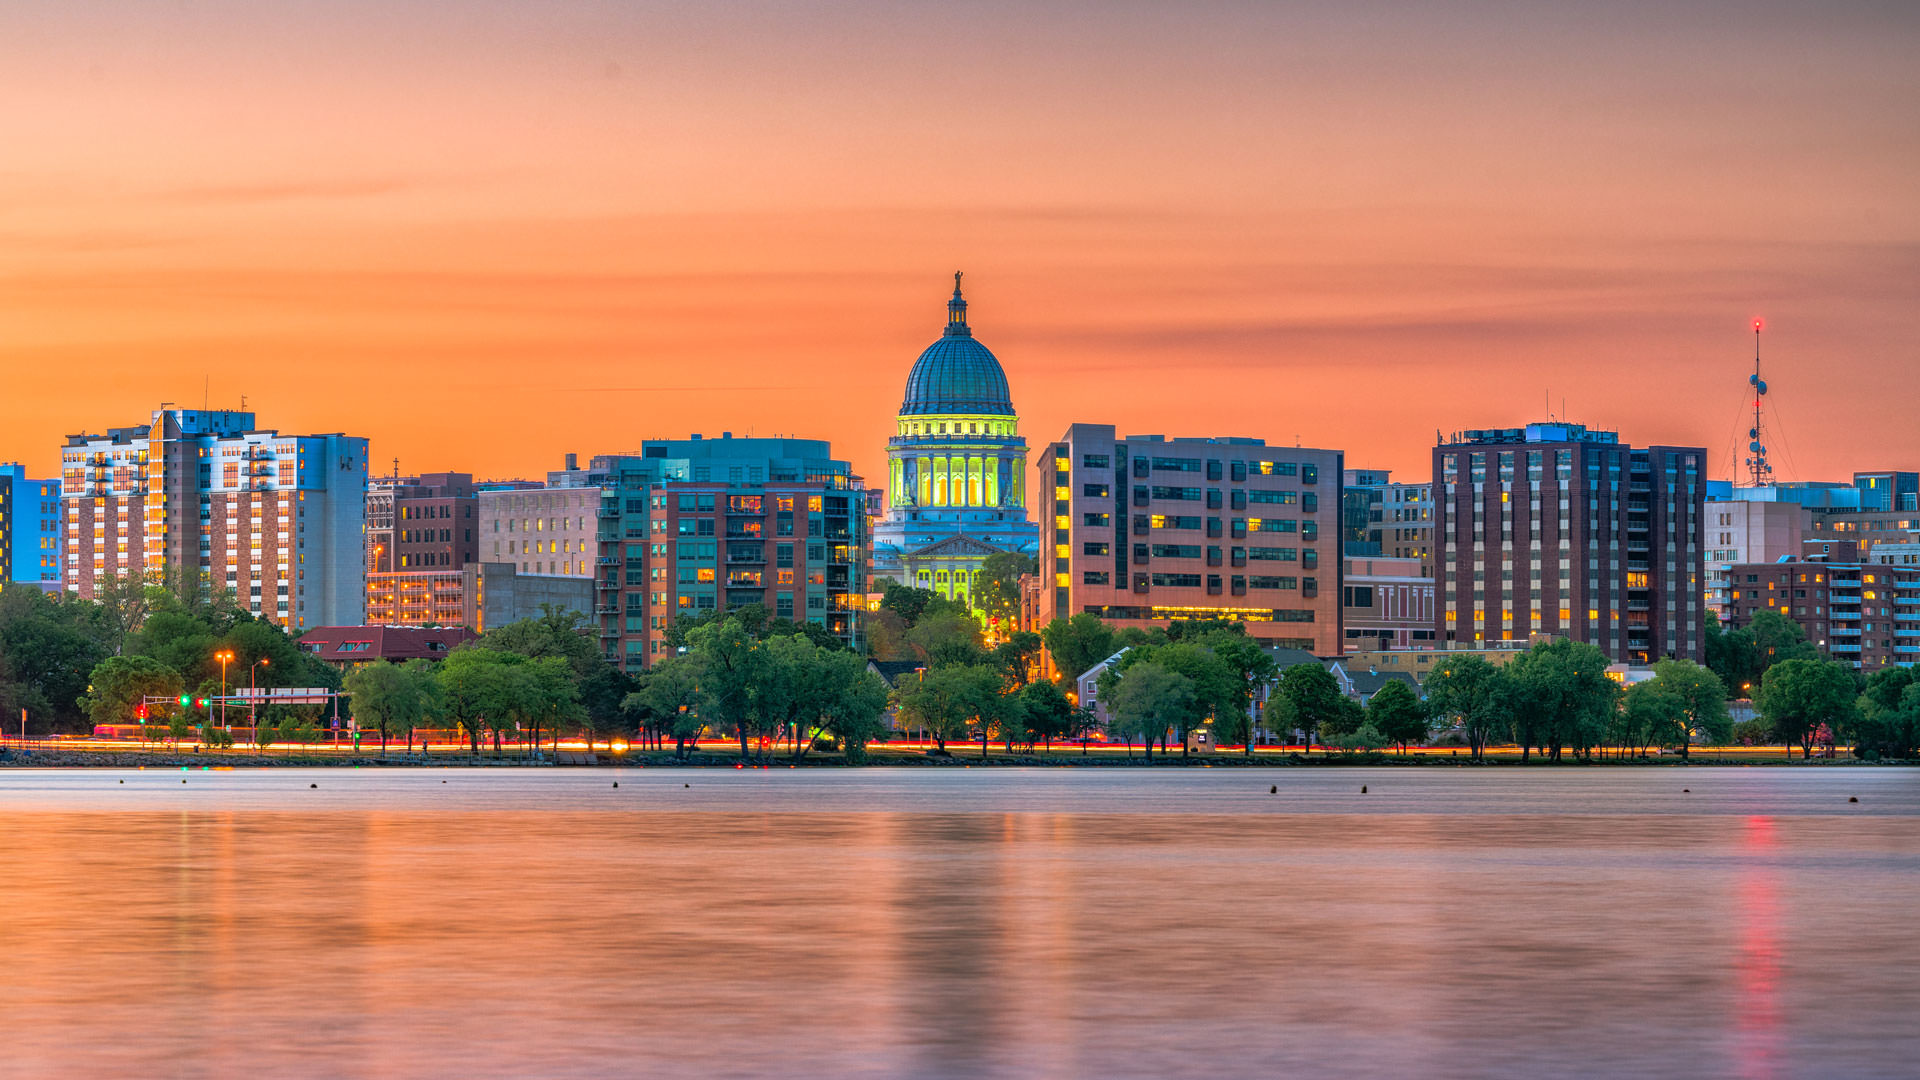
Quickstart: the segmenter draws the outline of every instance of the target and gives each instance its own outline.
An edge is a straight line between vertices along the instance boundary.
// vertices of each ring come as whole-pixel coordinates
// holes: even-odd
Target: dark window
[[[1109,554],[1109,544],[1105,542],[1083,542],[1083,554],[1090,556],[1104,556]]]
[[[1110,525],[1110,515],[1103,513],[1084,513],[1083,518],[1083,526],[1105,527]]]
[[[1190,588],[1199,587],[1201,583],[1201,574],[1165,573],[1157,573],[1150,576],[1154,586],[1173,587],[1185,587]]]
[[[1083,585],[1090,585],[1105,586],[1109,585],[1109,573],[1102,571],[1084,571],[1083,576]]]
[[[1083,458],[1083,468],[1109,468],[1109,455],[1103,455],[1085,454]]]

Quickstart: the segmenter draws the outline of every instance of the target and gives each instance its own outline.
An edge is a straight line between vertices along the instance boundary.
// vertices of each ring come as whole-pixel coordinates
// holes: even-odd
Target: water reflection
[[[1346,779],[1232,813],[1167,813],[1161,802],[1230,806],[1245,778],[1067,780],[1048,811],[1019,775],[831,780],[767,777],[714,792],[628,781],[617,804],[604,779],[462,778],[442,796],[437,776],[348,778],[331,772],[307,810],[260,809],[259,778],[234,777],[225,796],[148,787],[99,797],[92,787],[30,789],[0,775],[0,850],[9,1025],[0,1075],[623,1076],[1674,1076],[1903,1075],[1919,1045],[1910,1030],[1920,993],[1903,960],[1920,941],[1908,903],[1920,881],[1920,832],[1910,811],[1820,812],[1865,782],[1833,772],[1818,787],[1783,772],[1774,813],[1762,778],[1688,779],[1698,801],[1670,811],[1627,813],[1644,778],[1570,782],[1552,814],[1533,790],[1509,813],[1481,778],[1371,781],[1387,799],[1355,805]],[[1905,807],[1889,786],[1868,805]]]

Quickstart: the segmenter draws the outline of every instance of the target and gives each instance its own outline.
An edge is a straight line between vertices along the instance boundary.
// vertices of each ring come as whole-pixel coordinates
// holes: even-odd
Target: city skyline
[[[561,461],[697,431],[825,438],[877,487],[904,370],[939,324],[947,274],[965,269],[975,324],[1023,398],[1023,430],[1036,444],[1093,415],[1131,431],[1224,432],[1346,450],[1348,464],[1421,480],[1434,429],[1509,426],[1555,414],[1644,441],[1706,446],[1708,477],[1735,476],[1754,317],[1763,317],[1779,480],[1831,479],[1920,456],[1904,396],[1858,394],[1862,379],[1900,366],[1911,334],[1920,216],[1904,193],[1920,154],[1907,52],[1916,16],[1860,5],[1800,16],[1784,6],[1645,8],[1627,31],[1602,15],[1474,4],[1438,12],[1391,4],[1339,16],[1214,4],[1192,18],[1148,9],[820,9],[550,6],[534,21],[511,5],[477,4],[454,27],[434,5],[333,5],[323,10],[214,4],[136,17],[31,10],[0,16],[0,48],[22,92],[0,118],[14,164],[0,180],[1,330],[15,374],[0,455],[47,476],[63,437],[164,401],[269,412],[290,429],[367,435],[376,470],[538,477]]]

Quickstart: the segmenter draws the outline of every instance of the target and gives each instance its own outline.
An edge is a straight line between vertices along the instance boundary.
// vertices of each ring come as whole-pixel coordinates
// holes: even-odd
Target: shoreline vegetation
[[[1527,765],[1783,764],[1796,749],[1803,763],[1920,758],[1920,673],[1896,666],[1865,676],[1821,653],[1778,616],[1726,633],[1709,623],[1707,663],[1664,657],[1625,686],[1597,646],[1564,639],[1537,641],[1496,664],[1472,652],[1444,656],[1419,683],[1403,674],[1364,688],[1309,654],[1280,658],[1233,620],[1176,620],[1162,629],[1114,628],[1088,612],[1054,620],[1037,631],[1011,629],[1017,579],[1033,567],[1016,559],[994,567],[979,610],[924,590],[888,583],[858,651],[818,623],[771,615],[758,605],[676,617],[646,670],[628,671],[600,648],[581,614],[543,604],[541,616],[496,627],[436,659],[372,660],[335,669],[278,626],[253,617],[201,576],[108,581],[93,600],[12,587],[0,591],[0,716],[19,715],[19,745],[0,751],[0,762],[25,765],[237,768],[282,766],[679,764],[729,768],[799,766],[1277,767]],[[1753,718],[1734,722],[1732,687],[1745,692]]]
[[[1535,769],[1705,767],[1776,767],[1817,768],[1841,766],[1912,767],[1920,762],[1861,759],[1847,753],[1809,759],[1747,747],[1695,748],[1690,756],[1675,754],[1553,761],[1537,755],[1523,760],[1517,748],[1492,748],[1477,760],[1464,751],[1401,754],[1377,750],[1264,751],[1248,757],[1232,751],[1205,754],[1144,756],[1109,747],[1082,754],[1077,747],[1032,753],[995,751],[986,756],[869,747],[863,761],[853,762],[840,752],[815,751],[797,759],[783,751],[742,757],[733,749],[688,751],[683,757],[670,750],[584,751],[547,749],[529,754],[523,747],[508,747],[502,756],[454,751],[400,753],[270,750],[260,753],[247,749],[125,747],[121,748],[37,746],[24,753],[16,744],[0,755],[0,768],[103,768],[228,770],[262,768],[725,768],[950,768],[954,767],[1121,768],[1216,768],[1237,769],[1365,767]]]

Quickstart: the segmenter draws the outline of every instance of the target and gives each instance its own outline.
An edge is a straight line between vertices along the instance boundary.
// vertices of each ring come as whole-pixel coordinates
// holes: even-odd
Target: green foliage
[[[89,679],[91,690],[83,702],[91,722],[95,724],[126,724],[134,721],[136,708],[144,697],[175,698],[182,692],[184,682],[178,672],[158,661],[146,656],[114,656],[101,661],[93,670]],[[163,720],[183,711],[177,704],[159,704],[149,708],[150,718]]]
[[[1337,729],[1347,716],[1346,702],[1333,675],[1318,663],[1300,663],[1281,671],[1274,695],[1286,699],[1292,727],[1303,732],[1309,746],[1319,731]]]
[[[755,692],[765,676],[765,665],[759,642],[739,620],[729,618],[697,628],[688,635],[689,647],[703,662],[701,713],[708,724],[722,730],[732,729],[738,738],[742,758],[750,756],[749,741],[765,731],[755,706]]]
[[[1459,725],[1473,757],[1480,758],[1490,742],[1506,737],[1512,731],[1515,689],[1504,671],[1478,655],[1466,654],[1448,658],[1428,675],[1425,685],[1429,710],[1437,717],[1448,718]]]
[[[976,605],[991,618],[1006,620],[1017,619],[1020,606],[1020,577],[1037,572],[1037,562],[1034,557],[1015,552],[999,552],[986,557],[982,564],[975,587],[973,598]]]
[[[1713,671],[1688,659],[1665,659],[1655,662],[1653,669],[1659,690],[1678,699],[1682,710],[1682,737],[1676,740],[1685,755],[1695,737],[1702,737],[1712,744],[1725,744],[1732,736],[1732,721],[1726,705],[1727,694],[1725,685]],[[1656,740],[1661,745],[1674,745]]]
[[[639,688],[623,699],[622,710],[640,727],[659,732],[675,740],[677,757],[684,758],[689,743],[696,742],[705,725],[700,710],[700,683],[705,663],[700,656],[691,654],[663,658],[655,662],[640,680]]]
[[[1000,672],[987,665],[966,665],[930,669],[917,677],[903,677],[896,692],[898,716],[901,724],[923,728],[943,753],[949,740],[963,739],[983,717],[994,715],[1001,688]]]
[[[1654,679],[1635,684],[1624,692],[1622,708],[1618,709],[1609,727],[1609,740],[1622,747],[1644,752],[1650,746],[1684,745],[1688,736],[1686,700]]]
[[[1028,683],[1018,691],[1027,731],[1033,741],[1044,742],[1050,750],[1053,741],[1072,737],[1078,724],[1077,711],[1060,684],[1044,680],[1037,680]]]
[[[1026,686],[1031,678],[1042,648],[1042,639],[1038,633],[1016,630],[991,650],[988,655],[989,661],[999,667],[1008,686],[1015,689]]]
[[[1041,629],[1040,634],[1054,665],[1068,682],[1074,682],[1085,672],[1114,654],[1116,648],[1114,630],[1094,614],[1081,612],[1064,619],[1057,618]]]
[[[0,583],[0,713],[16,721],[23,709],[28,712],[32,727],[43,733],[60,728],[78,728],[85,720],[80,703],[93,668],[112,653],[98,605],[66,594],[50,596],[32,585]]]
[[[900,616],[908,628],[915,626],[925,616],[945,614],[972,614],[966,604],[948,599],[932,591],[889,581],[883,584],[880,606],[883,611],[890,611]]]
[[[1920,679],[1913,668],[1895,666],[1883,669],[1871,676],[1857,702],[1857,718],[1847,734],[1855,744],[1856,753],[1873,757],[1910,758],[1920,754]]]
[[[1812,745],[1823,725],[1833,731],[1850,730],[1857,716],[1855,676],[1849,666],[1821,659],[1791,659],[1776,663],[1766,671],[1755,700],[1760,711],[1770,724],[1775,738],[1788,743],[1799,741],[1804,757],[1810,757]]]
[[[1403,752],[1409,743],[1425,742],[1429,733],[1429,713],[1411,686],[1396,679],[1388,682],[1368,701],[1366,723],[1383,737],[1387,743],[1399,745]]]
[[[867,668],[863,660],[844,651],[826,654],[827,678],[834,691],[827,700],[822,718],[825,729],[840,741],[847,761],[856,765],[866,760],[866,748],[869,743],[885,737],[887,730],[885,715],[891,691],[884,679]]]
[[[930,667],[969,666],[986,661],[980,624],[973,615],[963,610],[928,611],[907,631],[906,640],[915,655]]]
[[[1613,721],[1621,687],[1606,676],[1608,660],[1598,647],[1564,639],[1537,644],[1514,659],[1505,672],[1515,687],[1514,730],[1525,755],[1538,746],[1557,761],[1564,749],[1582,756],[1603,741]]]
[[[203,745],[211,749],[230,749],[234,744],[233,736],[229,732],[219,725],[210,722],[202,725],[200,732],[200,739]]]
[[[1135,646],[1128,648],[1100,678],[1100,692],[1104,700],[1133,666],[1143,663],[1155,663],[1184,677],[1192,690],[1192,698],[1184,710],[1166,717],[1177,730],[1184,753],[1186,737],[1210,718],[1233,717],[1243,711],[1245,684],[1236,672],[1198,637],[1177,642]]]
[[[413,731],[441,714],[444,709],[444,692],[429,661],[413,660],[404,665],[378,661],[360,666],[346,677],[345,689],[351,696],[354,716],[359,727],[379,730],[383,755],[390,739],[410,738]]]
[[[1776,741],[1771,724],[1763,719],[1750,719],[1733,725],[1731,739],[1733,744],[1744,746],[1762,746]]]
[[[1200,697],[1191,678],[1154,659],[1146,659],[1130,665],[1109,690],[1101,689],[1108,713],[1110,731],[1126,739],[1130,745],[1136,737],[1147,744],[1147,757],[1151,757],[1153,741],[1165,739],[1169,727],[1182,726],[1190,722],[1199,706]]]
[[[467,646],[513,653],[529,658],[557,657],[563,659],[575,674],[583,678],[594,674],[607,666],[597,641],[581,630],[594,628],[587,625],[584,614],[543,603],[540,616],[520,620],[488,631]]]
[[[1719,678],[1726,689],[1736,696],[1747,697],[1757,693],[1768,670],[1775,664],[1793,659],[1814,660],[1823,658],[1820,650],[1807,640],[1801,628],[1789,618],[1773,610],[1764,610],[1756,613],[1747,626],[1734,629],[1723,629],[1716,618],[1709,614],[1705,630],[1705,649],[1708,668]]]

